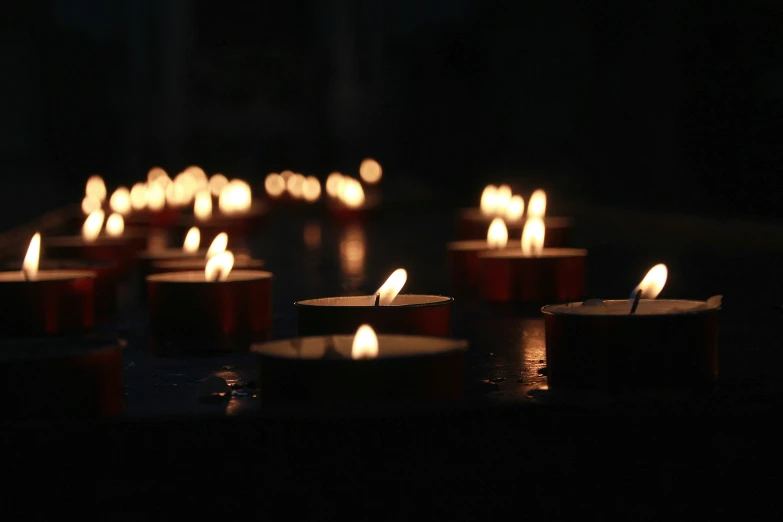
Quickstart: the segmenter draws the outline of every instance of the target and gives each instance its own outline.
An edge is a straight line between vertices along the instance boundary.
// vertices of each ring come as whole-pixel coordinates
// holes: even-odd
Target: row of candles
[[[215,235],[208,250],[200,250],[200,229],[191,227],[181,248],[146,253],[125,234],[122,199],[114,193],[108,203],[113,213],[105,222],[106,233],[120,246],[109,257],[122,264],[148,260],[145,276],[153,347],[161,353],[201,353],[212,350],[252,350],[258,357],[262,377],[260,394],[264,400],[367,398],[455,398],[461,395],[463,356],[468,343],[451,337],[451,296],[401,294],[408,275],[404,269],[395,270],[374,295],[314,299],[295,303],[300,338],[272,341],[272,273],[258,269],[263,262],[250,259],[240,268],[225,231]],[[570,220],[546,217],[546,193],[535,190],[525,208],[524,199],[501,186],[485,188],[479,208],[462,211],[457,217],[463,232],[479,224],[487,229],[486,239],[457,241],[449,245],[455,283],[478,282],[483,297],[490,301],[512,301],[544,305],[549,388],[610,389],[641,388],[663,382],[679,387],[705,387],[717,377],[717,313],[721,307],[720,295],[706,301],[656,300],[668,276],[665,265],[654,266],[627,299],[578,301],[585,297],[585,250],[545,245],[549,222],[562,231],[570,228]],[[6,323],[24,325],[26,329],[8,330],[36,335],[90,331],[93,325],[95,271],[37,270],[43,239],[37,234],[31,241],[20,272],[7,272],[0,279],[7,304]],[[207,192],[220,200],[234,181],[215,182],[191,169],[171,180],[161,171],[150,172],[145,188],[160,187],[166,195],[168,187],[179,183],[195,194]],[[97,261],[104,209],[93,207],[83,225],[79,255]],[[84,196],[105,203],[107,190],[101,179],[90,178]],[[251,208],[252,198],[225,196],[237,205],[227,214],[237,216]],[[520,241],[509,242],[509,230],[521,230]],[[243,194],[251,193],[244,182],[232,185]],[[43,243],[63,244],[63,238],[44,238]],[[96,247],[90,254],[85,245]]]

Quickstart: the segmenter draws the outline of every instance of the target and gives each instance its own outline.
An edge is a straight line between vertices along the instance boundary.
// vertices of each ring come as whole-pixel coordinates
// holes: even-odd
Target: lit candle
[[[503,218],[497,217],[492,220],[487,230],[486,239],[478,240],[462,240],[448,243],[447,248],[453,289],[462,294],[473,294],[477,292],[479,287],[479,255],[488,250],[498,250],[507,248],[508,242],[508,231]]]
[[[425,336],[377,334],[370,324],[361,324],[354,334],[294,338],[253,345],[251,350],[257,359],[259,370],[258,394],[263,404],[290,403],[360,403],[455,400],[462,397],[464,378],[464,355],[468,347],[467,341]]]
[[[31,240],[20,271],[0,272],[0,335],[7,337],[30,337],[61,334],[85,333],[92,329],[94,322],[94,273],[86,270],[39,270],[39,262],[41,249],[41,235],[37,232]]]
[[[359,296],[331,297],[299,301],[295,303],[298,316],[298,330],[300,336],[342,334],[354,332],[358,326],[364,323],[372,324],[376,330],[382,333],[389,333],[449,337],[451,333],[451,305],[455,299],[446,296],[403,294],[399,293],[407,280],[407,271],[398,268],[372,296]]]
[[[482,240],[485,236],[487,228],[492,220],[499,217],[503,219],[511,236],[519,236],[525,223],[525,218],[540,218],[544,220],[547,232],[544,247],[563,247],[567,245],[573,224],[571,218],[545,216],[546,208],[546,193],[540,189],[533,191],[526,207],[524,198],[520,195],[513,195],[508,184],[497,187],[489,184],[482,192],[479,207],[462,209],[457,213],[457,237],[461,240]]]
[[[715,296],[705,301],[656,298],[665,285],[668,272],[665,265],[660,264],[653,267],[632,292],[629,299],[604,301],[599,299],[546,306],[541,309],[545,317],[548,386],[553,389],[586,389],[602,391],[636,391],[656,389],[707,389],[716,381],[718,373],[718,314],[722,305],[722,296]]]
[[[224,176],[216,174],[213,178],[196,193],[194,205],[194,216],[182,216],[178,224],[181,229],[187,229],[195,225],[199,226],[203,241],[210,241],[219,233],[224,231],[236,238],[243,238],[257,230],[263,223],[264,219],[268,213],[268,208],[263,202],[254,200],[250,186],[246,181],[239,179],[227,180],[223,183]],[[212,199],[208,194],[214,195],[214,191],[218,191],[217,204],[217,210],[213,207]]]
[[[206,251],[201,250],[193,251],[192,247],[195,242],[194,227],[187,235],[183,249],[188,254],[183,256],[172,256],[168,258],[152,259],[148,274],[190,271],[202,271],[213,256],[226,250],[228,246],[228,233],[222,232],[217,234]],[[256,270],[264,267],[264,261],[253,258],[246,253],[234,253],[233,264],[234,269],[249,270]]]
[[[166,260],[178,260],[192,258],[205,258],[207,249],[200,249],[201,237],[199,227],[192,227],[186,234],[182,247],[176,248],[161,248],[153,250],[147,250],[137,253],[137,257],[142,286],[140,294],[143,299],[146,295],[146,276],[155,273],[154,268],[154,264]],[[219,243],[222,239],[221,235],[221,239],[215,238]]]
[[[547,231],[542,218],[530,218],[526,220],[519,247],[484,251],[479,254],[479,283],[481,294],[486,301],[495,302],[512,302],[539,306],[547,303],[573,301],[584,297],[586,292],[586,267],[587,251],[582,249],[566,248],[545,248],[544,243]]]
[[[154,350],[159,353],[201,353],[217,351],[247,351],[252,342],[267,340],[271,336],[272,320],[272,273],[263,271],[234,269],[234,255],[229,251],[224,251],[210,257],[203,270],[153,274],[147,277],[150,327]]]

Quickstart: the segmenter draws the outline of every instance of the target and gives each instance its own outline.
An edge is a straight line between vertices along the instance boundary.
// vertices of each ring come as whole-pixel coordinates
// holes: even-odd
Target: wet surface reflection
[[[360,224],[350,224],[342,231],[339,241],[339,251],[341,278],[342,286],[346,293],[355,295],[361,293],[360,291],[366,279],[365,267],[366,259],[366,238],[364,230]]]

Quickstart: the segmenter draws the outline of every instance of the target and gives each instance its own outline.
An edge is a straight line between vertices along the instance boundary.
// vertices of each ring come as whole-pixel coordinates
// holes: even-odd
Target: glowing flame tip
[[[353,341],[351,355],[353,359],[371,359],[377,357],[379,349],[377,336],[373,328],[367,324],[362,324],[357,330]]]

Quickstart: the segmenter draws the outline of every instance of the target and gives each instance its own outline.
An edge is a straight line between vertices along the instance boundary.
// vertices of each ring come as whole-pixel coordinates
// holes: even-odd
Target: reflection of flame
[[[317,200],[320,196],[321,192],[321,188],[320,181],[314,176],[308,176],[304,181],[302,188],[302,195],[306,201],[313,202]]]
[[[494,218],[488,229],[487,238],[487,244],[490,249],[501,249],[506,247],[508,239],[508,231],[504,221],[500,218]]]
[[[320,248],[322,239],[321,234],[321,228],[320,223],[316,222],[307,223],[304,228],[304,235],[303,233],[304,242],[307,248],[313,250]]]
[[[81,208],[85,215],[88,215],[93,212],[101,208],[101,201],[93,196],[85,196],[82,201]]]
[[[242,180],[238,179],[233,179],[221,191],[219,197],[218,204],[221,212],[225,214],[234,214],[246,212],[250,209],[252,201],[252,192],[249,184]]]
[[[31,280],[36,278],[38,271],[40,254],[41,234],[37,232],[32,238],[28,248],[27,252],[23,261],[22,270],[26,278],[31,279]]]
[[[153,211],[159,211],[164,208],[166,201],[165,191],[162,185],[154,183],[147,186],[146,197],[146,202],[149,209]]]
[[[485,187],[481,195],[480,206],[482,214],[489,216],[495,214],[497,209],[497,187],[490,184]]]
[[[342,191],[342,186],[344,182],[344,178],[342,174],[338,172],[333,172],[329,174],[326,180],[326,191],[329,196],[335,198],[339,197]]]
[[[85,195],[95,198],[102,202],[106,199],[107,191],[105,183],[102,177],[98,175],[92,175],[87,181],[85,189]]]
[[[376,292],[372,297],[373,303],[375,300],[375,295],[380,294],[379,305],[391,305],[396,297],[402,289],[407,280],[407,273],[405,269],[400,268],[395,270],[386,281]]]
[[[124,231],[125,224],[124,219],[121,214],[117,213],[112,213],[106,221],[106,234],[111,237],[118,237],[122,235]]]
[[[223,251],[211,257],[207,262],[205,268],[205,277],[206,281],[225,281],[228,277],[234,265],[234,254],[230,251]]]
[[[515,195],[510,198],[504,210],[505,212],[505,219],[511,221],[515,221],[521,219],[524,213],[524,201],[521,195]]]
[[[212,215],[212,196],[210,191],[204,188],[198,191],[195,196],[194,205],[194,214],[197,219],[202,220],[208,220]]]
[[[381,180],[382,174],[382,169],[380,165],[376,160],[367,157],[361,164],[359,170],[361,179],[369,184],[374,184]]]
[[[103,210],[96,210],[87,217],[82,228],[82,237],[89,242],[94,241],[98,236],[103,225],[105,215],[104,214]]]
[[[545,226],[543,220],[539,218],[528,218],[525,223],[524,228],[522,233],[521,244],[523,255],[530,256],[536,256],[540,255],[543,249],[545,234]]]
[[[222,252],[226,250],[227,246],[228,238],[227,233],[223,232],[217,234],[210,246],[207,252],[206,257],[208,259],[217,254]]]
[[[351,355],[353,359],[377,358],[379,349],[377,337],[372,327],[366,324],[362,324],[357,330],[353,341]]]
[[[122,215],[126,215],[131,211],[130,192],[128,188],[121,186],[116,189],[112,194],[110,198],[109,203],[111,210]]]
[[[286,188],[286,182],[280,174],[276,173],[270,173],[266,178],[264,183],[267,194],[272,198],[276,198],[280,196],[285,192]]]
[[[350,225],[344,232],[339,242],[340,260],[341,270],[345,278],[352,279],[354,284],[359,284],[364,276],[364,271],[366,252],[366,241],[363,229],[357,225]]]
[[[363,189],[359,181],[352,178],[344,177],[341,189],[339,196],[342,202],[347,206],[354,208],[360,207],[365,202],[365,197]]]
[[[658,264],[651,268],[640,283],[633,290],[630,297],[631,300],[635,299],[636,294],[639,290],[643,291],[641,297],[647,299],[655,299],[662,290],[667,280],[668,275],[668,271],[665,264]]]
[[[537,188],[532,194],[528,203],[528,209],[527,214],[528,218],[544,218],[547,204],[547,199],[545,191]]]
[[[200,244],[200,231],[198,227],[192,227],[186,235],[183,245],[183,252],[191,254],[197,252],[199,248]]]
[[[147,203],[147,184],[139,182],[133,185],[130,191],[129,197],[131,206],[133,210],[143,210]]]
[[[212,195],[216,197],[219,197],[221,190],[230,182],[225,175],[219,173],[216,173],[209,178],[208,183],[208,187]]]

